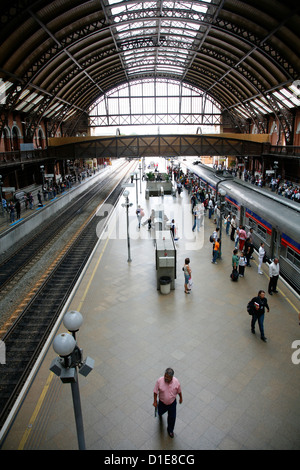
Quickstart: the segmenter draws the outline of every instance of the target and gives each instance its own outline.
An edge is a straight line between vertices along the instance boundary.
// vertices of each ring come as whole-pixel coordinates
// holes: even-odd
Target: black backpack
[[[249,315],[252,315],[253,313],[251,302],[250,300],[247,305],[247,311]]]
[[[213,235],[210,235],[209,240],[212,244],[214,241]]]

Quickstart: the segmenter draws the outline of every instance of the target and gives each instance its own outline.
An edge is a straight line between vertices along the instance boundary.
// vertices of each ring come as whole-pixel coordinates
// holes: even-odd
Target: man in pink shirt
[[[166,412],[168,412],[168,416],[167,421],[168,424],[167,429],[169,435],[172,439],[174,436],[174,429],[176,417],[176,407],[177,403],[176,401],[177,393],[179,396],[179,403],[182,403],[182,397],[181,386],[178,380],[174,375],[174,370],[170,368],[167,368],[163,377],[161,377],[157,380],[153,391],[154,393],[154,399],[153,406],[158,409],[158,414],[160,418]],[[159,395],[159,401],[157,404],[157,398]]]
[[[239,250],[242,251],[243,251],[244,245],[247,237],[244,225],[239,231]]]

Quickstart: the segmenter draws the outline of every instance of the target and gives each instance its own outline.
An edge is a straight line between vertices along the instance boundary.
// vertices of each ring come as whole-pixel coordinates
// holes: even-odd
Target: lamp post
[[[82,357],[82,350],[77,346],[76,333],[82,324],[82,315],[76,311],[70,311],[65,314],[63,321],[64,325],[71,334],[67,333],[63,333],[56,336],[53,342],[53,349],[59,356],[52,361],[50,368],[52,372],[59,376],[62,382],[71,384],[72,395],[74,412],[77,432],[77,437],[79,450],[85,450],[85,441],[81,405],[78,378],[78,372],[85,377],[90,373],[94,366],[94,360],[88,357],[83,362]]]
[[[122,204],[122,207],[126,207],[127,221],[127,236],[128,254],[128,260],[126,261],[130,262],[132,261],[130,251],[130,246],[129,227],[129,206],[130,208],[133,204],[129,202],[129,192],[130,191],[126,190],[123,193],[124,198],[125,196],[125,203]]]
[[[140,159],[139,164],[140,180],[140,195],[142,192],[142,176],[141,172],[142,168],[141,161]]]
[[[133,181],[134,179],[136,186],[136,205],[138,205],[138,190],[137,183],[138,179],[139,179],[137,175],[138,173],[139,172],[135,171],[131,174],[131,181]]]

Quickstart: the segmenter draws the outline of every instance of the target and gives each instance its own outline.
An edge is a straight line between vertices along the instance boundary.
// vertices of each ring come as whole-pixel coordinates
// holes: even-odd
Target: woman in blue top
[[[191,277],[191,270],[189,265],[190,261],[190,259],[188,258],[185,259],[185,264],[183,268],[184,274],[184,285],[185,293],[188,294],[189,294],[190,289],[188,289],[188,284],[189,280]]]

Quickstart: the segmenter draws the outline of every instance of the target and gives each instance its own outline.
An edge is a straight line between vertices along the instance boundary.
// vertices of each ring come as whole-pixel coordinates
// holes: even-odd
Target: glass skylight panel
[[[265,109],[261,106],[259,102],[257,102],[257,99],[256,101],[252,101],[251,104],[254,107],[259,111],[263,113],[265,113]]]
[[[126,11],[126,7],[124,6],[118,6],[120,7],[115,7],[111,9],[112,15],[117,15],[123,12],[124,11]]]
[[[184,70],[184,68],[183,67],[179,67],[176,65],[170,66],[162,65],[158,65],[157,67],[157,71],[166,73],[167,72],[173,75],[176,73],[183,72]]]
[[[24,99],[30,92],[29,89],[25,89],[21,94],[19,98],[20,101]]]
[[[299,106],[300,102],[300,100],[296,97],[299,95],[299,91],[296,86],[295,88],[294,86],[295,92],[294,94],[292,87],[289,87],[289,89],[285,89],[285,88],[281,90],[281,93],[285,95],[289,100],[291,102],[297,106]]]
[[[282,103],[286,106],[290,108],[292,108],[294,105],[287,99],[285,97],[281,92],[274,92],[273,95]]]
[[[44,112],[45,116],[50,116],[57,112],[58,110],[59,109],[64,105],[57,103],[55,104],[53,104],[45,113]]]
[[[242,115],[243,117],[247,119],[249,118],[249,114],[243,109],[245,108],[239,107],[236,108],[237,113]]]
[[[255,102],[256,102],[263,108],[266,113],[272,113],[272,111],[267,102],[265,98],[263,97],[260,99],[255,100]]]
[[[289,88],[296,97],[299,97],[300,95],[300,89],[296,86],[297,85],[293,83]]]
[[[121,2],[123,0],[108,0],[108,4],[111,5],[116,4]]]
[[[25,112],[29,110],[34,104],[34,103],[29,107],[27,107],[29,103],[33,100],[38,96],[36,92],[35,94],[34,92],[30,94],[30,90],[26,89],[21,94],[19,99],[18,104],[15,108],[19,111],[23,109],[24,111]],[[26,110],[25,108],[26,106]]]
[[[197,4],[193,2],[191,8],[193,10],[197,12],[200,12],[204,14],[207,12],[208,7],[204,5]]]

